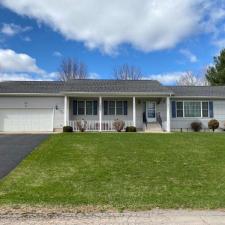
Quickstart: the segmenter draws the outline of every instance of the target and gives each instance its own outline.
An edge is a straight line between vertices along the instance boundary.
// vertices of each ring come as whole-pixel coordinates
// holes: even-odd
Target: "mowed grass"
[[[0,182],[0,205],[17,204],[52,206],[68,206],[79,207],[92,206],[101,209],[108,208],[138,210],[149,209],[157,207],[164,208],[225,208],[225,134],[199,133],[149,134],[131,133],[75,133],[73,134],[61,134],[53,135],[27,158],[8,176]]]

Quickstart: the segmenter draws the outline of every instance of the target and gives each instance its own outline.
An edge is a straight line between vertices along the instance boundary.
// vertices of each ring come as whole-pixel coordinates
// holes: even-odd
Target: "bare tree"
[[[184,74],[176,81],[176,84],[179,86],[208,86],[209,84],[205,78],[206,77],[197,76],[192,73],[192,72],[188,72]]]
[[[59,72],[59,80],[63,81],[67,81],[71,79],[86,79],[88,76],[87,67],[84,63],[71,58],[65,58],[67,59],[63,59],[60,65]]]
[[[114,72],[113,75],[115,79],[120,80],[139,80],[143,78],[141,77],[143,77],[140,69],[134,66],[128,65],[129,64],[124,64],[119,66],[118,66],[114,68]]]

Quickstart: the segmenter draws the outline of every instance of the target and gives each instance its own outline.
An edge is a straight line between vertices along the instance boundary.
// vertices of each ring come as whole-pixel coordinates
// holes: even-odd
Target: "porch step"
[[[159,123],[157,122],[150,122],[152,123],[147,123],[147,126],[144,125],[144,131],[147,132],[163,132],[163,131]]]

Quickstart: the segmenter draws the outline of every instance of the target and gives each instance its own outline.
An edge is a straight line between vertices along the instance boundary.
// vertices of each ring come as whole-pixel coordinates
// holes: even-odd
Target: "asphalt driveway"
[[[28,154],[44,140],[48,137],[48,134],[18,134],[14,135],[0,135],[0,179],[7,175],[10,171],[14,169]]]

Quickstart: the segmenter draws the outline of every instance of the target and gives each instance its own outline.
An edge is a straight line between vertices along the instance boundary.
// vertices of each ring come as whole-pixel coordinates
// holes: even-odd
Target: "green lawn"
[[[76,133],[72,134],[54,134],[27,158],[8,176],[0,182],[0,205],[22,204],[52,206],[60,205],[81,207],[90,206],[98,208],[135,209],[149,209],[157,207],[164,208],[225,208],[225,134],[201,133],[148,134],[130,133]]]

